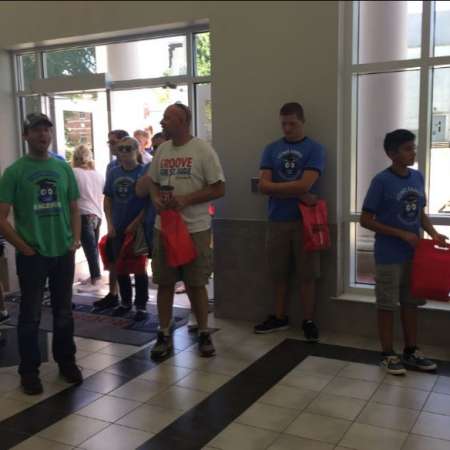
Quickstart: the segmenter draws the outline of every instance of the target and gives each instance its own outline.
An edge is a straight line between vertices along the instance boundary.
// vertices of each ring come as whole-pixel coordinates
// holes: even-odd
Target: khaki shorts
[[[375,289],[377,308],[381,310],[394,311],[398,308],[398,304],[408,306],[415,307],[427,304],[424,299],[412,298],[410,285],[412,262],[408,260],[407,262],[398,264],[380,264],[376,265],[376,273],[375,277],[376,285]]]
[[[166,262],[164,245],[161,234],[156,228],[154,231],[152,261],[153,281],[156,284],[168,286],[174,284],[178,281],[183,281],[187,286],[198,287],[207,285],[212,271],[211,229],[191,234],[198,256],[194,261],[186,265],[177,268],[169,267]]]
[[[305,281],[313,280],[320,277],[320,252],[305,252],[303,244],[303,224],[299,221],[295,222],[269,222],[268,225],[266,239],[266,249],[270,273],[273,281],[282,281],[288,279],[292,272],[296,273],[300,280]]]

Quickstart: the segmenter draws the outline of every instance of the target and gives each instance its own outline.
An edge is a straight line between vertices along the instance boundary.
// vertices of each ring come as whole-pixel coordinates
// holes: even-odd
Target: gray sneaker
[[[406,375],[406,370],[399,357],[395,354],[391,354],[389,355],[383,355],[383,358],[380,364],[382,368],[384,368],[386,372],[395,375]]]
[[[210,333],[208,332],[200,332],[198,338],[200,355],[203,357],[209,357],[214,356],[215,352],[215,349],[211,339]]]
[[[432,371],[436,370],[437,366],[434,362],[424,356],[416,346],[414,352],[408,353],[403,353],[402,359],[403,363],[407,366],[413,367],[423,371]]]
[[[172,351],[173,347],[173,340],[171,335],[166,335],[161,331],[158,332],[157,341],[151,351],[151,357],[156,359],[161,358],[167,355]]]

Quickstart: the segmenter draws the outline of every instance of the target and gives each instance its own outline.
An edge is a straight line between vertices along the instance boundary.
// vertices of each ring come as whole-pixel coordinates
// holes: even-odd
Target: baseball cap
[[[40,125],[46,125],[49,127],[53,127],[53,123],[50,120],[45,114],[41,113],[31,113],[27,115],[23,125],[24,131],[37,126]]]

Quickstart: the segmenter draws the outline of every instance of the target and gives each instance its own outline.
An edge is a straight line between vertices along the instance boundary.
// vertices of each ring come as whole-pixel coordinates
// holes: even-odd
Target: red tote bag
[[[124,241],[120,250],[120,252],[116,262],[116,270],[119,275],[138,274],[146,274],[147,256],[145,255],[135,255],[134,250],[134,242],[135,236],[131,233],[126,233]]]
[[[194,244],[187,227],[180,213],[173,210],[165,210],[160,212],[161,224],[161,231],[163,238],[164,245],[166,253],[166,259],[169,266],[173,267],[177,267],[185,265],[191,262],[197,257],[197,253]]]
[[[331,245],[328,221],[328,216],[326,202],[323,200],[319,200],[315,205],[309,206],[299,202],[299,207],[302,215],[304,238],[304,249],[307,251],[319,251],[328,249]]]
[[[412,268],[411,279],[411,292],[413,297],[449,302],[450,284],[450,248],[438,247],[434,241],[427,239],[421,239],[415,251]]]

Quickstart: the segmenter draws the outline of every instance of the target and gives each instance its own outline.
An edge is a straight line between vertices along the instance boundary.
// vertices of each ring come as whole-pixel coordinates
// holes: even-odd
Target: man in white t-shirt
[[[154,205],[158,211],[166,209],[176,209],[180,212],[188,228],[197,251],[197,257],[192,263],[176,268],[169,267],[166,262],[164,245],[160,235],[161,223],[158,215],[155,225],[154,246],[152,256],[153,281],[158,285],[158,293],[157,297],[160,326],[157,342],[152,350],[152,356],[156,358],[165,356],[172,350],[173,346],[170,327],[171,323],[174,289],[176,281],[184,281],[193,311],[197,318],[199,329],[199,350],[201,355],[207,357],[215,355],[215,350],[207,327],[208,311],[208,297],[206,288],[212,269],[211,226],[211,218],[208,211],[209,202],[223,196],[225,192],[225,179],[219,159],[213,148],[206,142],[191,135],[190,128],[192,115],[190,109],[182,104],[176,103],[166,109],[161,123],[164,133],[171,139],[160,145],[151,165],[148,176],[142,177],[136,188],[137,195],[144,196],[150,193]],[[161,197],[160,187],[173,186],[173,193],[170,200]]]

